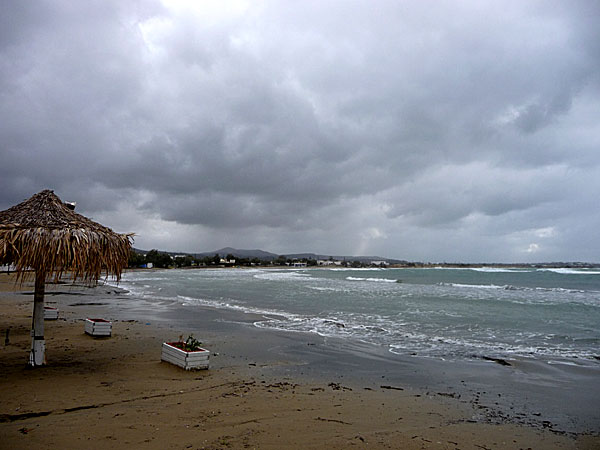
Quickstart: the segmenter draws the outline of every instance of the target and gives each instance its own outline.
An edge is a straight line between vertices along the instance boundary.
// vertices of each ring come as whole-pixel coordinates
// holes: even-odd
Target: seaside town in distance
[[[276,267],[349,267],[357,268],[368,267],[409,268],[436,267],[512,267],[517,268],[521,267],[550,268],[600,268],[600,263],[578,262],[503,263],[464,263],[442,262],[414,262],[376,256],[329,256],[311,253],[303,253],[283,255],[279,255],[261,250],[243,250],[227,247],[213,252],[195,253],[182,253],[162,251],[155,249],[148,251],[132,248],[129,264],[129,268],[186,268],[251,266]]]

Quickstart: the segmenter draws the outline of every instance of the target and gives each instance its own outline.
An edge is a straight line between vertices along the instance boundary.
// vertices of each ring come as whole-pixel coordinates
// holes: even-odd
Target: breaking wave
[[[353,281],[359,281],[376,282],[391,283],[395,283],[399,281],[396,279],[376,278],[371,278],[351,277],[346,277],[346,280]]]
[[[540,271],[545,271],[552,272],[560,274],[577,275],[600,275],[600,271],[595,271],[583,269],[561,268],[545,268],[536,270]]]

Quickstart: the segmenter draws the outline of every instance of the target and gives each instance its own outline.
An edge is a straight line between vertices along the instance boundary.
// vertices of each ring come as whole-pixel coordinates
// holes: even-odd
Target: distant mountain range
[[[289,253],[282,255],[289,259],[297,259],[328,260],[331,258],[334,260],[351,262],[358,261],[364,264],[369,264],[373,261],[385,261],[389,264],[394,264],[405,265],[409,267],[428,267],[435,266],[458,267],[483,267],[487,266],[496,267],[527,267],[550,268],[600,268],[600,263],[580,262],[548,262],[526,263],[463,263],[441,262],[432,263],[412,262],[378,256],[344,256],[328,255],[312,253]],[[166,253],[173,257],[176,255],[190,255],[196,258],[200,258],[217,254],[222,257],[231,254],[238,258],[250,259],[255,258],[265,261],[273,261],[281,255],[258,249],[249,250],[247,249],[236,249],[231,247],[227,247],[216,250],[207,252],[195,253],[160,251],[162,253]],[[134,251],[141,254],[145,254],[149,251],[133,248]]]
[[[279,255],[258,249],[249,250],[245,249],[237,249],[229,247],[226,247],[221,249],[213,251],[194,254],[194,256],[212,256],[218,254],[221,256],[225,256],[231,254],[238,258],[256,258],[269,261],[276,259]]]
[[[257,249],[237,249],[230,247],[227,247],[212,251],[196,253],[174,252],[164,251],[172,256],[186,254],[198,258],[218,254],[223,257],[229,254],[233,255],[237,258],[257,258],[261,260],[272,261],[276,259],[281,255]],[[290,253],[283,255],[289,259],[302,259],[327,260],[331,258],[335,260],[358,261],[362,262],[381,261],[385,261],[390,264],[397,264],[405,262],[400,260],[387,258],[378,256],[345,256],[327,255],[311,253]],[[133,249],[139,253],[147,253],[147,250]]]

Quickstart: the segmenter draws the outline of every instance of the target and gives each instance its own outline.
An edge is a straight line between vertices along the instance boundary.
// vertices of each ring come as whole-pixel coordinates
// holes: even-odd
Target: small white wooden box
[[[44,320],[57,320],[59,312],[58,308],[49,307],[45,306],[44,309]]]
[[[84,329],[86,333],[92,336],[111,336],[112,330],[112,322],[104,319],[97,319],[87,318],[85,321],[85,325]]]
[[[183,368],[186,370],[199,369],[209,369],[209,361],[210,351],[205,349],[201,349],[197,351],[189,352],[182,350],[176,346],[180,343],[175,342],[169,343],[162,343],[162,353],[161,358],[162,360],[173,364]]]

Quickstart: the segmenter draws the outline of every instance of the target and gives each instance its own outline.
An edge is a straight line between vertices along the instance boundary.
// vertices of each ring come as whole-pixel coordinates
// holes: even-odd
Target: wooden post
[[[35,276],[34,305],[33,310],[32,333],[32,346],[30,356],[30,365],[34,367],[46,364],[45,357],[44,322],[44,305],[45,283],[45,272],[38,270]]]

